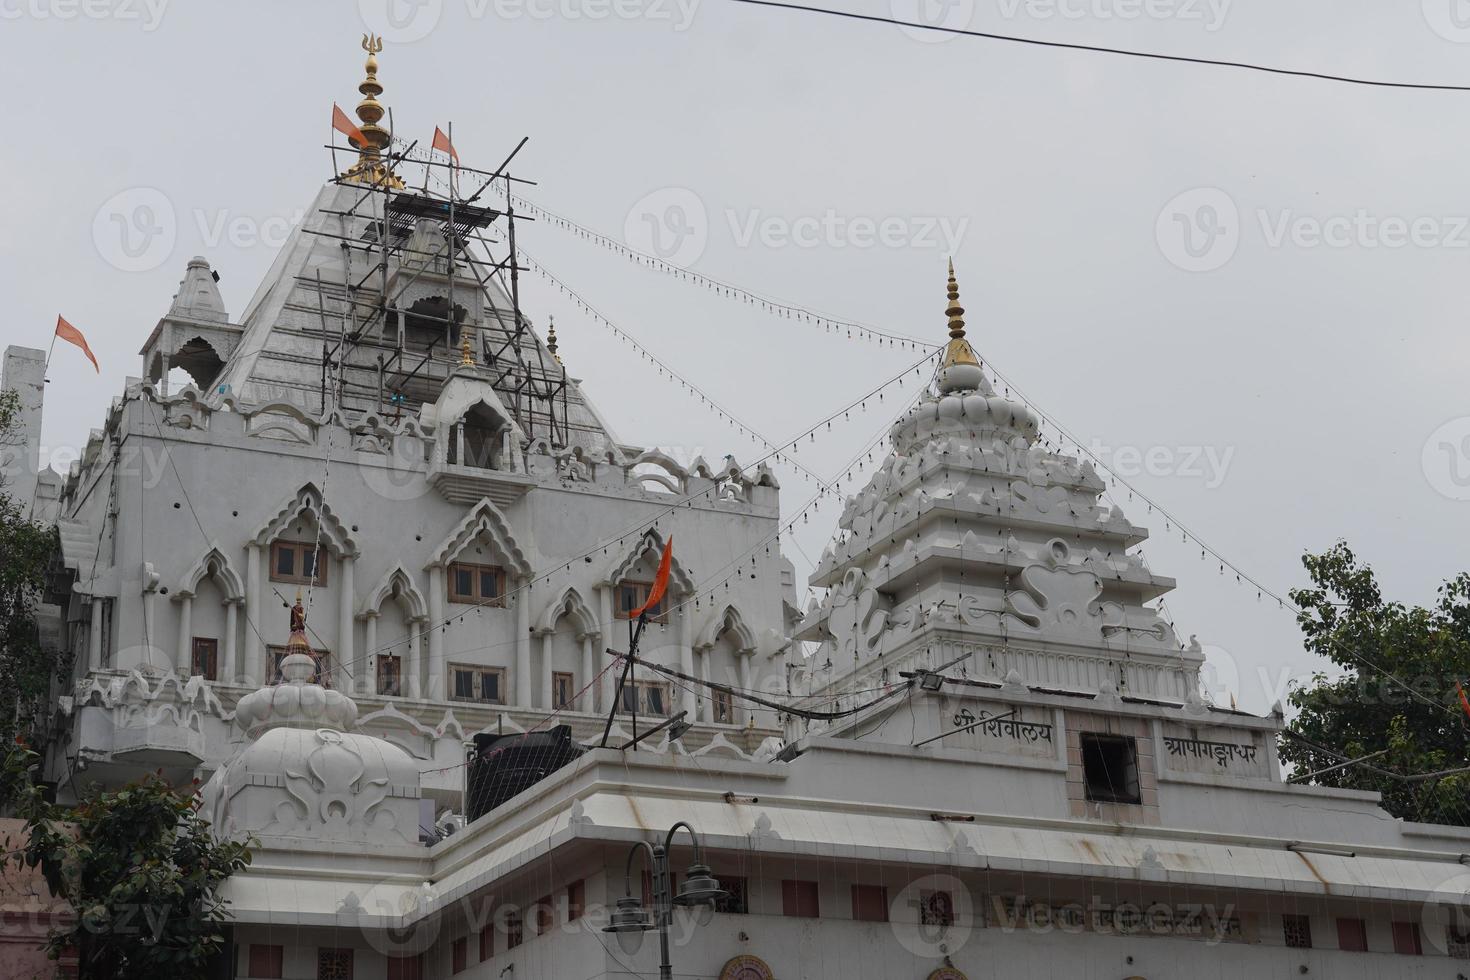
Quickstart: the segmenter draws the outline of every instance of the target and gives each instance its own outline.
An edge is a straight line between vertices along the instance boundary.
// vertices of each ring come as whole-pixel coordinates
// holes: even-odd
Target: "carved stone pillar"
[[[247,684],[264,684],[264,647],[261,633],[261,546],[251,543],[247,547],[245,610],[246,623],[243,671]]]
[[[609,632],[603,634],[609,638],[607,645],[610,649],[616,645],[611,639],[617,632],[617,625],[613,617],[613,586],[609,585],[598,589],[600,613],[599,618]],[[621,673],[621,669],[613,668],[602,675],[602,680],[598,687],[600,696],[599,711],[611,712],[617,680]],[[598,659],[605,667],[605,663],[600,656]]]
[[[516,646],[515,681],[514,685],[516,705],[524,708],[532,706],[530,603],[529,582],[518,581],[514,598],[516,606]]]
[[[345,553],[339,560],[339,607],[336,664],[336,675],[338,679],[333,686],[339,685],[349,691],[353,689],[353,679],[366,670],[366,666],[357,662],[354,656],[354,556]]]
[[[423,669],[421,658],[421,635],[427,624],[421,620],[410,620],[407,624],[409,634],[406,657],[402,667],[401,690],[405,696],[420,697],[422,686],[421,676]],[[444,682],[445,686],[443,696],[446,700],[450,695],[449,679],[446,675]]]
[[[102,641],[104,608],[104,603],[101,598],[93,597],[91,601],[91,618],[88,641],[88,668],[93,671],[100,670],[102,663]]]
[[[747,650],[742,650],[739,657],[740,661],[740,687],[747,692],[752,689],[752,679],[751,662],[754,652]],[[746,707],[741,713],[744,717],[744,721],[748,726],[754,717],[754,706],[747,702]]]
[[[426,696],[435,699],[447,699],[448,691],[443,649],[443,631],[441,627],[444,617],[445,600],[444,595],[446,570],[442,565],[430,566],[429,574],[428,675]]]
[[[555,630],[542,633],[542,668],[540,674],[540,702],[539,707],[549,710],[554,709],[553,688],[553,658]]]
[[[358,693],[377,693],[375,681],[377,670],[376,658],[385,655],[377,651],[377,630],[378,610],[368,610],[365,619],[365,644],[362,670],[355,688]],[[405,690],[408,684],[407,673],[400,673],[400,689]]]
[[[685,604],[678,609],[680,639],[679,644],[680,670],[688,677],[694,677],[693,646],[693,604]],[[699,702],[703,699],[695,690],[696,685],[685,682],[682,686],[682,708],[688,713],[686,721],[696,720]]]
[[[226,616],[225,633],[222,643],[222,661],[219,677],[226,683],[237,683],[236,636],[238,629],[238,600],[226,599],[224,603]]]
[[[581,674],[578,687],[585,688],[596,674],[594,646],[599,636],[593,633],[581,635],[582,656],[581,661]],[[574,709],[580,711],[590,711],[595,710],[593,700],[595,693],[591,688],[583,691],[575,698]]]
[[[179,614],[178,637],[175,662],[180,678],[188,678],[192,672],[192,596],[184,595],[179,598]]]

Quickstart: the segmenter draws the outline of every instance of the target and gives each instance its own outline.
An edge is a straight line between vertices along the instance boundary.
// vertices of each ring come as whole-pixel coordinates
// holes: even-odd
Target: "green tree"
[[[1288,700],[1298,712],[1288,729],[1300,737],[1281,738],[1281,757],[1304,774],[1382,751],[1370,761],[1343,767],[1310,779],[1316,784],[1381,792],[1385,810],[1406,820],[1470,826],[1470,774],[1451,772],[1470,765],[1470,719],[1462,708],[1456,683],[1470,679],[1470,573],[1462,573],[1438,587],[1435,602],[1427,608],[1385,601],[1370,566],[1360,561],[1345,542],[1324,553],[1302,557],[1313,587],[1292,590],[1307,648],[1343,668],[1340,675],[1315,674],[1312,685],[1295,690]]]
[[[51,935],[47,948],[54,958],[68,948],[76,950],[82,980],[187,980],[205,977],[209,960],[223,948],[228,906],[219,894],[221,884],[250,863],[249,843],[214,839],[208,821],[200,815],[198,795],[177,792],[155,774],[113,792],[103,792],[73,807],[48,802],[34,779],[40,757],[17,739],[0,768],[0,799],[25,821],[29,839],[4,843],[9,860],[39,868],[53,894],[67,902],[76,913],[72,925]]]
[[[35,614],[55,540],[55,531],[28,520],[31,501],[14,500],[7,487],[0,482],[0,735],[7,743],[16,732],[31,732],[48,703],[52,678],[70,670],[70,665],[56,662],[41,648]],[[18,429],[20,401],[14,390],[0,390],[0,451],[6,451],[22,439]]]

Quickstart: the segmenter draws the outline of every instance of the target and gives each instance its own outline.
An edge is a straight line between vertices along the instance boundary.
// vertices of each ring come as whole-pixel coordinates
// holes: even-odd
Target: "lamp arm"
[[[698,834],[690,824],[682,820],[675,823],[668,831],[665,844],[665,853],[671,853],[673,841],[677,831],[682,828],[688,832],[693,842],[696,864],[704,864],[702,842]]]
[[[625,893],[626,897],[632,897],[631,886],[631,872],[635,856],[642,852],[647,852],[650,871],[657,869],[657,852],[654,847],[646,841],[639,840],[635,843],[630,850],[625,868]]]

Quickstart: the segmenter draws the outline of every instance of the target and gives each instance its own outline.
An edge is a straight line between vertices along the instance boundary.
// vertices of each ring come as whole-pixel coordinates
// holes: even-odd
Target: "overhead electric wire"
[[[1470,92],[1470,86],[1441,83],[1404,82],[1272,66],[1249,62],[1216,59],[1012,35],[906,20],[899,18],[790,3],[782,0],[727,0],[730,2],[896,26],[917,30],[1030,46],[1086,52],[1149,60],[1228,68],[1347,84],[1413,90]]]

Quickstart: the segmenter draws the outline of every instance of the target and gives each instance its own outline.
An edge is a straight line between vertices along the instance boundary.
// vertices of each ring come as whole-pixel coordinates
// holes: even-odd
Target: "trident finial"
[[[472,351],[468,328],[462,328],[461,353],[461,358],[460,365],[466,367],[474,367],[476,363]]]
[[[365,79],[357,86],[363,97],[357,106],[356,113],[361,123],[360,130],[367,144],[360,148],[358,162],[343,175],[345,179],[368,184],[380,184],[399,189],[405,185],[392,171],[383,156],[391,141],[391,133],[380,124],[386,114],[386,108],[377,100],[384,90],[377,78],[378,63],[376,55],[383,50],[383,40],[379,35],[369,33],[362,36],[361,47],[367,54],[365,65]]]
[[[374,34],[370,33],[363,35],[362,48],[371,55],[375,55],[381,52],[383,48],[383,43],[382,38]]]

